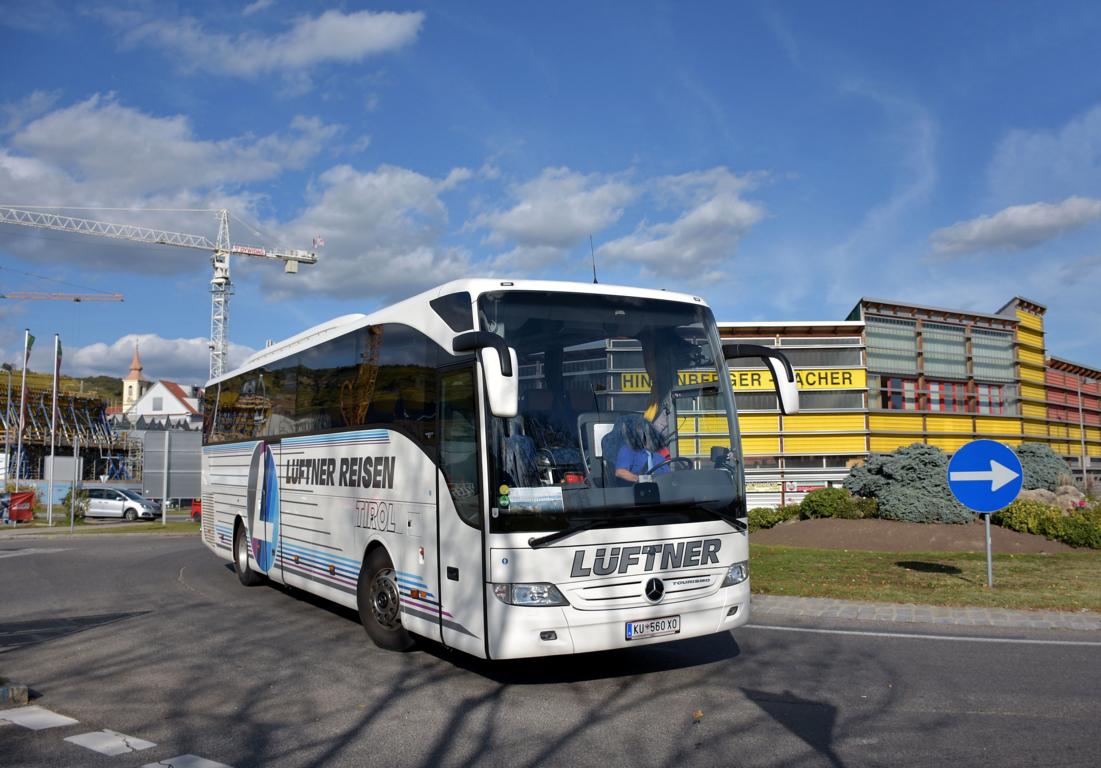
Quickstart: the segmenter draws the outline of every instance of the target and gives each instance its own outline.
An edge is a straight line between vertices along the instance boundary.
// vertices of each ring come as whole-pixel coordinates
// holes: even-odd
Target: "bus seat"
[[[516,432],[504,439],[502,463],[506,484],[517,487],[532,487],[540,485],[535,459],[536,452],[533,440],[525,435]]]
[[[594,487],[603,487],[605,483],[605,468],[603,463],[603,439],[612,431],[619,414],[603,412],[590,412],[580,413],[577,418],[577,427],[581,439],[580,443],[582,462],[591,482]]]

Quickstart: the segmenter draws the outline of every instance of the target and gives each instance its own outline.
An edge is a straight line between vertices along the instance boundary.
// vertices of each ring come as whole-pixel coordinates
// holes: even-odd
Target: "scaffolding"
[[[60,392],[57,398],[57,416],[55,444],[55,456],[72,456],[74,441],[78,440],[79,452],[84,468],[82,480],[99,479],[102,475],[121,480],[141,480],[141,454],[140,443],[115,430],[108,419],[106,403],[97,397],[80,393]],[[52,391],[27,387],[22,457],[15,457],[19,425],[20,388],[16,386],[11,391],[10,402],[6,390],[0,390],[0,420],[3,430],[4,467],[11,466],[9,476],[29,480],[44,479],[50,448],[50,427],[53,398]]]

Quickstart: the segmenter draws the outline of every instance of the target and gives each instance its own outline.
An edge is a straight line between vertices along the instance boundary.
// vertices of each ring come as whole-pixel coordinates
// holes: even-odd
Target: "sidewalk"
[[[1029,611],[979,607],[956,607],[847,601],[835,599],[762,595],[752,596],[751,623],[766,623],[772,617],[788,617],[849,619],[868,621],[985,627],[1101,631],[1101,613],[1093,612]]]

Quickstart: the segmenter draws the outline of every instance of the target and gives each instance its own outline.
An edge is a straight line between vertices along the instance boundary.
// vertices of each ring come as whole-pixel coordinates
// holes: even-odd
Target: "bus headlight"
[[[743,582],[748,578],[748,563],[745,561],[732,564],[721,585],[723,587],[734,586]]]
[[[498,599],[507,604],[519,606],[562,606],[570,604],[555,585],[547,583],[518,583],[514,584],[493,584],[494,593]]]

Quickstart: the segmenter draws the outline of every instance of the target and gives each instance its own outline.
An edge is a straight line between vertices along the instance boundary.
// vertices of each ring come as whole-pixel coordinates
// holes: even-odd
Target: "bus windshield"
[[[709,308],[683,302],[605,295],[517,291],[483,294],[478,305],[480,328],[500,335],[518,354],[520,382],[519,412],[514,419],[489,418],[487,428],[490,490],[490,530],[494,532],[561,531],[576,528],[744,518],[745,508],[739,441],[732,393],[715,322]]]

